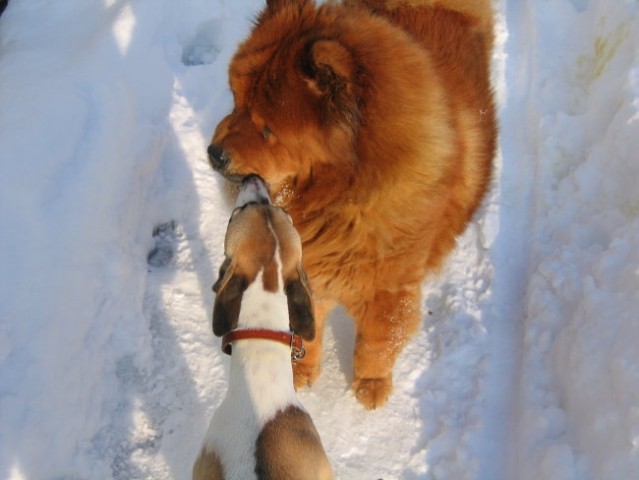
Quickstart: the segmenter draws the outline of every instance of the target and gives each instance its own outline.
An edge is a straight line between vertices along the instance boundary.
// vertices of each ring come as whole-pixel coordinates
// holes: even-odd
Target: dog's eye
[[[263,127],[262,134],[264,139],[268,139],[272,133],[271,129],[266,125]]]

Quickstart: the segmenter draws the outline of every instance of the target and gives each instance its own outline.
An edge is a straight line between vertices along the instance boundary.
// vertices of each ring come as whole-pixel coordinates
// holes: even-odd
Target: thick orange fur
[[[304,264],[315,292],[317,336],[307,347],[307,359],[295,366],[296,384],[310,384],[318,377],[324,319],[335,303],[344,304],[356,322],[353,388],[358,399],[369,409],[382,405],[392,390],[392,369],[397,356],[419,326],[422,282],[427,274],[437,269],[475,212],[489,185],[497,132],[489,72],[492,43],[492,10],[488,0],[348,1],[343,5],[328,4],[318,7],[309,1],[273,0],[262,12],[251,35],[240,47],[230,66],[230,82],[236,109],[218,125],[212,141],[214,167],[232,181],[253,172],[266,179],[276,201],[290,212],[303,240]]]

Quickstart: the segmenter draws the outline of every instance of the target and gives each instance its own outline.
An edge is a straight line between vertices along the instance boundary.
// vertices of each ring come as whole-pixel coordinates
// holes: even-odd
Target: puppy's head
[[[289,327],[297,334],[308,340],[312,340],[315,332],[312,300],[306,275],[302,267],[302,251],[300,238],[292,223],[290,216],[282,209],[272,205],[265,183],[255,174],[245,179],[239,192],[236,205],[228,224],[225,240],[225,260],[220,268],[219,277],[212,289],[216,292],[213,314],[213,331],[219,337],[237,327],[243,294],[252,282],[261,281],[260,289],[273,293],[280,292],[286,295],[289,314]]]
[[[239,182],[246,174],[257,173],[268,182],[275,197],[279,199],[283,190],[289,190],[307,182],[313,170],[340,161],[353,162],[356,156],[354,136],[359,124],[360,109],[355,78],[357,69],[356,62],[348,47],[335,38],[339,31],[335,26],[338,14],[328,7],[319,9],[310,1],[293,1],[270,0],[258,20],[252,34],[240,47],[229,67],[229,81],[234,99],[234,110],[218,124],[208,150],[211,166],[231,182]]]

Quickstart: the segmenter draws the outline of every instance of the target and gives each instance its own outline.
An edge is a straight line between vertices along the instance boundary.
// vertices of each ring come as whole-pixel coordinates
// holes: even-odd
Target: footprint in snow
[[[147,264],[153,267],[163,267],[169,264],[175,254],[177,239],[176,226],[176,222],[172,220],[158,225],[153,230],[153,237],[155,240],[155,245],[147,255]]]
[[[220,35],[222,27],[222,22],[218,19],[214,19],[203,23],[198,29],[193,39],[184,46],[182,54],[182,63],[187,66],[207,65],[213,62],[221,50],[220,43]]]

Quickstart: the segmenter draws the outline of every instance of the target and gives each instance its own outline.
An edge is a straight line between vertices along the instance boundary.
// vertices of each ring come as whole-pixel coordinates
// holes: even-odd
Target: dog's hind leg
[[[420,320],[420,303],[421,295],[419,285],[397,291],[377,291],[373,299],[360,306],[352,309],[353,314],[362,313],[354,316],[357,330],[354,357],[354,376],[352,386],[357,399],[368,409],[374,409],[383,405],[392,391],[392,370],[397,357],[419,326]]]
[[[304,341],[305,354],[304,358],[294,363],[293,367],[295,387],[299,388],[312,385],[318,378],[321,372],[321,362],[323,347],[323,338],[325,322],[327,316],[333,309],[335,305],[333,301],[321,299],[314,299],[315,325],[315,338],[311,341]]]

